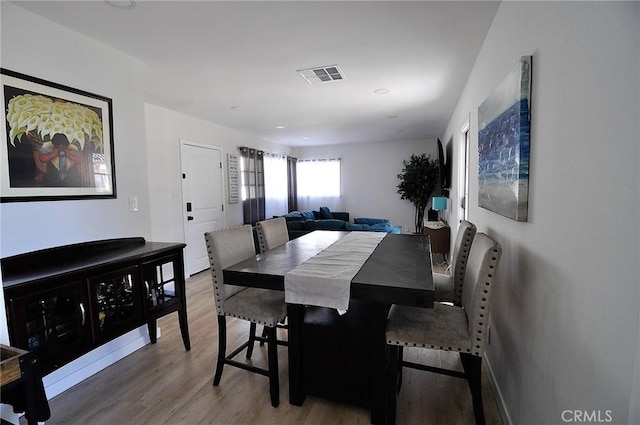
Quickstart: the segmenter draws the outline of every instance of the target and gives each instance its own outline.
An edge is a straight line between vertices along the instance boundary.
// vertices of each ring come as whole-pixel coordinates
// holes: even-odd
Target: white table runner
[[[344,311],[348,309],[351,281],[387,233],[379,232],[368,232],[356,231],[348,234],[286,274],[284,282],[285,290],[285,302],[290,303],[329,307]]]

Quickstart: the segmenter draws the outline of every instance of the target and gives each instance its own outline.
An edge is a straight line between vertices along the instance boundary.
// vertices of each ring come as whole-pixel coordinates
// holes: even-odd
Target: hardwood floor
[[[210,273],[206,271],[187,279],[189,325],[192,347],[190,353],[184,350],[178,326],[177,316],[173,314],[159,320],[162,336],[155,345],[148,345],[49,401],[52,415],[47,424],[150,424],[281,425],[370,424],[369,412],[365,409],[308,396],[302,408],[288,404],[288,370],[286,347],[279,347],[280,387],[281,403],[277,409],[270,406],[268,378],[232,367],[225,367],[219,388],[212,386],[217,350],[217,326]],[[402,389],[398,396],[397,425],[430,424],[439,425],[474,424],[471,397],[465,380],[405,368]],[[405,349],[406,359],[438,365],[460,367],[457,353],[440,353],[436,351]],[[483,389],[485,414],[488,425],[503,425],[487,376],[483,372]],[[227,318],[229,345],[235,347],[248,331],[247,322]],[[252,361],[264,367],[266,362],[266,348],[256,345]],[[21,424],[27,422],[21,417]]]

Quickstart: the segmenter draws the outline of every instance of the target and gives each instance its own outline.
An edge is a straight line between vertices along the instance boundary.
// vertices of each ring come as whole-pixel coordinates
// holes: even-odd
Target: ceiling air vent
[[[345,79],[345,77],[343,73],[337,65],[329,65],[331,66],[318,67],[299,70],[297,71],[303,79],[312,85],[324,83],[328,83]]]

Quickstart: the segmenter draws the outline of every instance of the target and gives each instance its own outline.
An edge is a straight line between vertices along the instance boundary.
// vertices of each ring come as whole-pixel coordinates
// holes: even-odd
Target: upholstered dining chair
[[[276,325],[286,317],[286,306],[283,292],[224,284],[223,269],[255,255],[255,248],[251,225],[244,225],[239,227],[205,233],[205,239],[209,257],[214,289],[214,295],[217,314],[219,341],[217,362],[213,385],[219,386],[224,366],[229,365],[267,376],[269,380],[271,403],[276,408],[279,403],[279,386]],[[263,339],[255,335],[257,323],[265,326],[267,336],[268,370],[233,360],[234,357],[246,348],[247,352],[246,357],[251,357],[255,340]],[[226,353],[226,315],[251,322],[249,340],[242,344],[228,355]]]
[[[476,225],[465,220],[461,220],[454,245],[451,271],[451,275],[443,274],[434,272],[433,275],[435,294],[435,301],[444,302],[450,302],[460,307],[462,300],[462,292],[467,262],[471,246],[476,233]]]
[[[289,241],[288,231],[285,218],[283,217],[280,217],[257,222],[257,233],[259,241],[260,251],[261,253],[282,245]]]
[[[490,298],[492,291],[492,285],[502,252],[500,245],[484,233],[477,233],[471,247],[462,292],[462,305],[458,306],[436,302],[433,309],[421,308],[393,305],[389,313],[386,331],[386,337],[388,348],[387,405],[387,424],[395,424],[395,409],[398,386],[398,374],[402,374],[402,368],[407,367],[467,379],[472,397],[475,421],[477,425],[485,425],[482,400],[481,379],[482,359],[487,339],[487,330],[490,312]],[[415,363],[403,360],[403,347],[412,347],[459,352],[464,372]]]
[[[287,230],[286,219],[283,217],[276,218],[260,221],[256,224],[257,234],[261,254],[269,250],[285,244],[289,241],[288,228]],[[263,346],[267,331],[266,326],[263,330],[262,335],[263,340],[260,341],[260,345]],[[281,323],[276,326],[279,328],[287,329],[287,326],[283,323]]]

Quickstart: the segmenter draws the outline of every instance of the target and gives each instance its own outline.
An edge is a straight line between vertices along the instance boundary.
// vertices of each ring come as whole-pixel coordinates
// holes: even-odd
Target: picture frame
[[[117,198],[115,169],[112,100],[106,97],[5,69],[0,67],[0,102],[3,108],[4,126],[0,143],[0,202],[52,201],[60,200]]]
[[[528,221],[528,208],[531,108],[531,70],[532,56],[522,56],[516,63],[505,78],[478,108],[478,157],[479,175],[478,202],[479,206],[514,220],[524,222]]]

